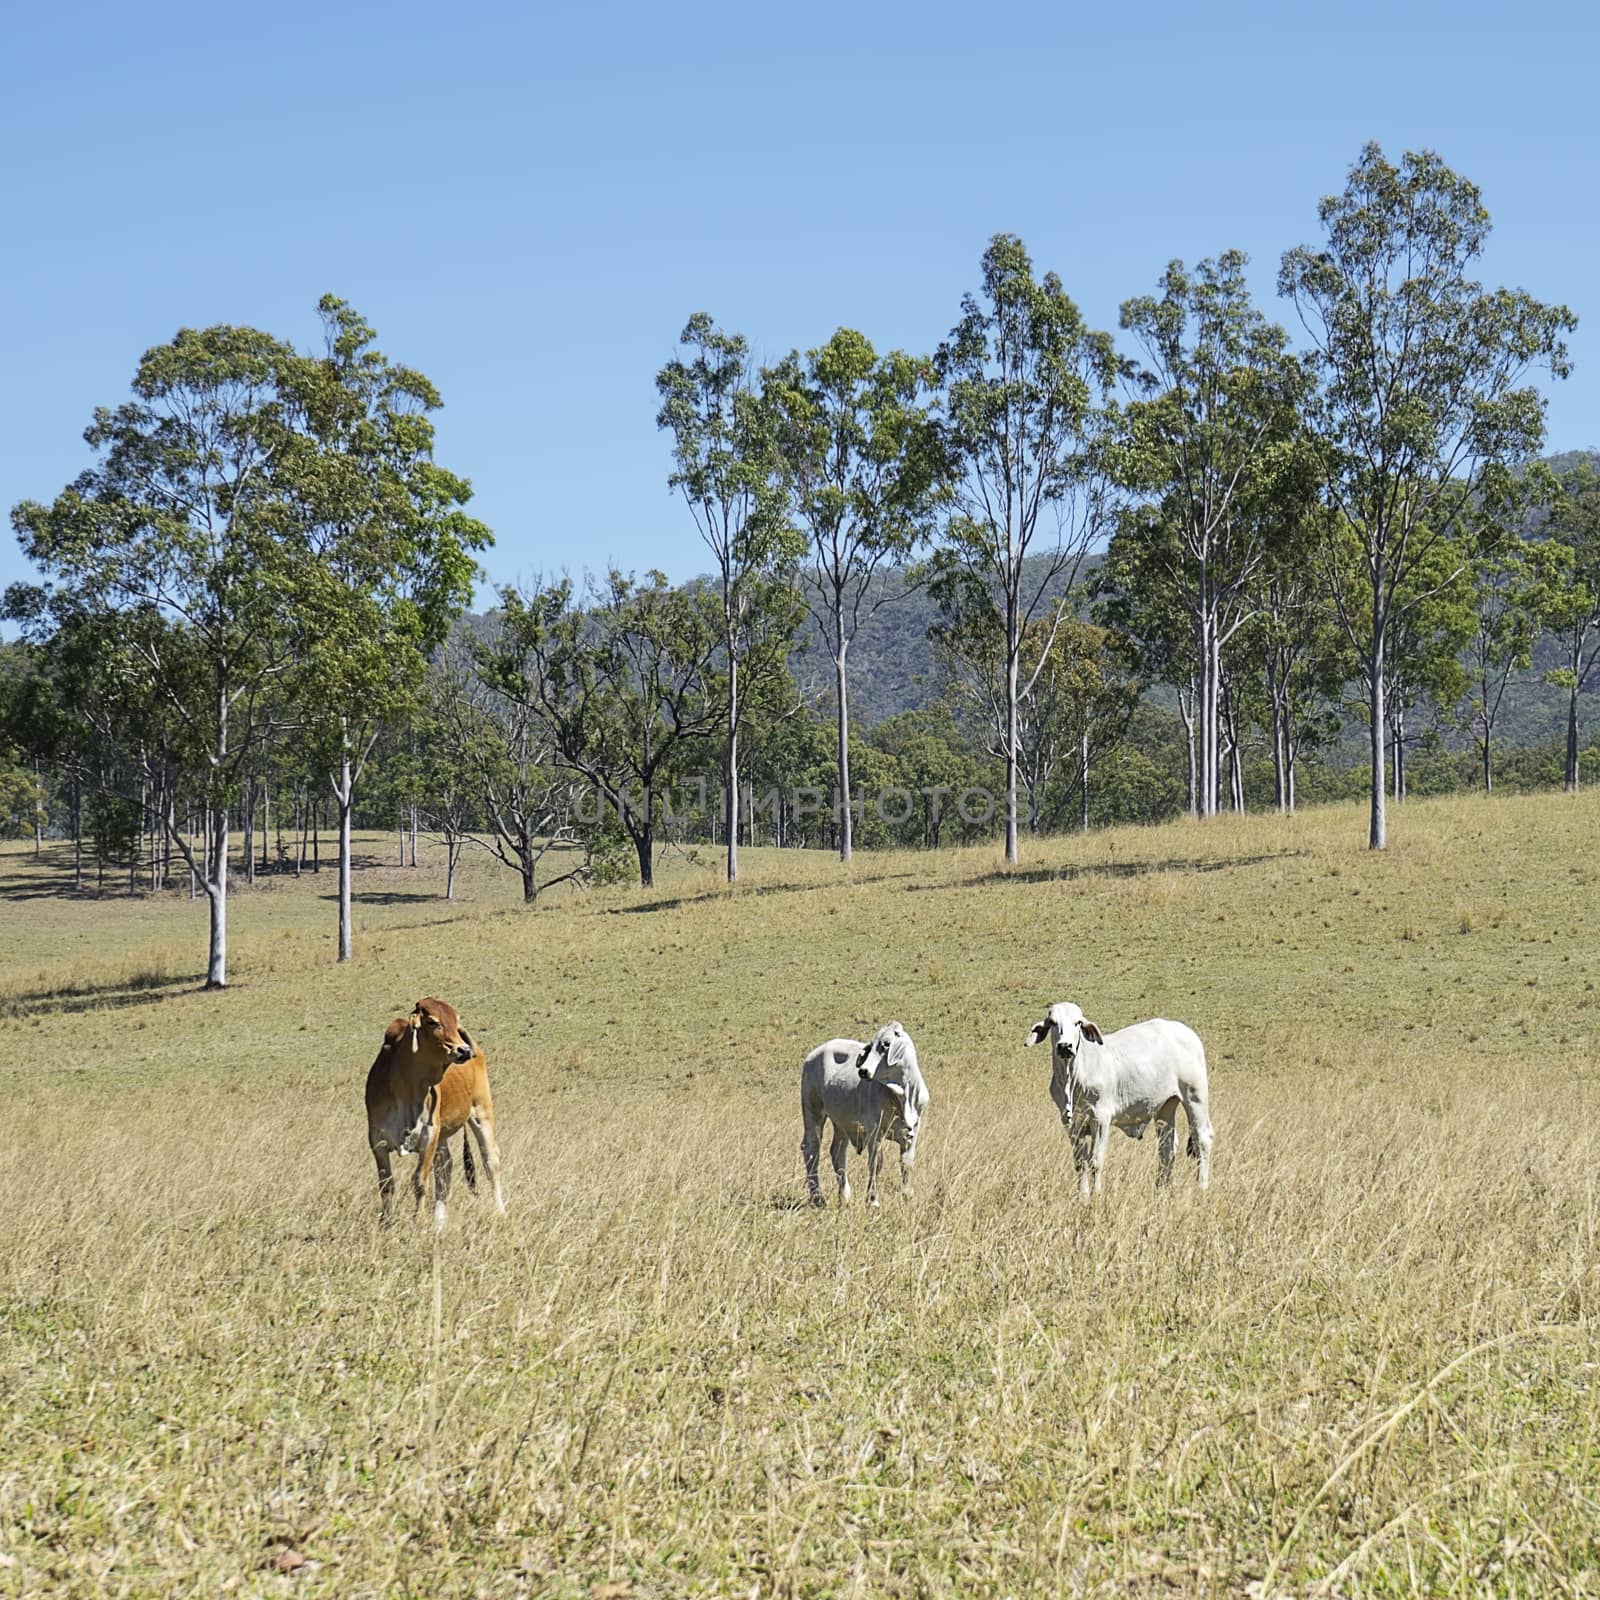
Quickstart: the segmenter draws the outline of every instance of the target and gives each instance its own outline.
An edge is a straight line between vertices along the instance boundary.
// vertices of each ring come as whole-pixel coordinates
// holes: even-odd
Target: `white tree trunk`
[[[1369,678],[1369,723],[1370,787],[1369,849],[1386,848],[1385,734],[1386,730],[1384,624],[1381,602],[1374,599],[1374,626],[1368,664]]]
[[[1014,866],[1018,861],[1018,677],[1020,646],[1019,630],[1015,602],[1008,599],[1007,629],[1006,728],[1005,861]]]
[[[728,642],[729,658],[729,676],[727,734],[724,779],[727,843],[726,866],[726,881],[733,884],[738,878],[738,832],[739,810],[737,738],[739,715],[738,661],[731,636]]]
[[[338,905],[338,961],[345,962],[352,959],[353,947],[351,904],[351,818],[353,794],[353,776],[347,743],[342,753],[338,783],[335,789],[339,820]]]
[[[849,722],[846,660],[849,643],[845,636],[842,600],[835,594],[835,655],[837,714],[839,817],[839,852],[842,863],[852,859],[853,839],[853,821],[851,811],[851,785],[848,742]]]
[[[210,921],[206,989],[226,987],[226,938],[228,835],[228,821],[226,808],[219,808],[211,815],[208,830],[210,847],[205,886],[209,904]]]

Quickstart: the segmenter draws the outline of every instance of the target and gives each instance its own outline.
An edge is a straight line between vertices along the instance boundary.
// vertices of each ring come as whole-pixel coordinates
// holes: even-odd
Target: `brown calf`
[[[434,1183],[434,1226],[443,1227],[453,1164],[448,1140],[465,1127],[475,1139],[493,1187],[497,1211],[505,1212],[492,1104],[484,1052],[460,1024],[456,1009],[434,997],[419,1000],[409,1018],[396,1018],[386,1030],[382,1046],[368,1074],[365,1093],[370,1147],[378,1169],[383,1226],[392,1220],[395,1181],[391,1165],[392,1154],[421,1151],[412,1181],[418,1212],[431,1173]],[[461,1148],[469,1187],[475,1179],[470,1149],[464,1136]]]

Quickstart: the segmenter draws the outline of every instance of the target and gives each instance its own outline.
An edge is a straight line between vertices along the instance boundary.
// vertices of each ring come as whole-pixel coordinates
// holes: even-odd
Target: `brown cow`
[[[432,997],[419,1000],[410,1016],[392,1021],[368,1076],[365,1093],[370,1147],[377,1165],[384,1225],[391,1223],[395,1186],[391,1163],[392,1154],[421,1151],[412,1179],[418,1212],[431,1173],[434,1183],[436,1228],[444,1225],[452,1164],[448,1140],[465,1127],[476,1141],[493,1187],[497,1210],[504,1214],[499,1155],[484,1051],[460,1025],[456,1010],[445,1002]],[[462,1152],[469,1187],[475,1182],[469,1142],[463,1137]]]

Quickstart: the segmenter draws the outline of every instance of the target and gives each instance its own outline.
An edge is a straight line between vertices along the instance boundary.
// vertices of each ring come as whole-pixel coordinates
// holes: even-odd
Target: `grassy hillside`
[[[0,852],[0,1000],[9,1034],[0,1158],[12,1186],[0,1248],[0,1594],[643,1595],[1301,1594],[1600,1593],[1600,975],[1594,952],[1600,794],[1411,802],[1376,857],[1352,808],[1050,840],[1009,873],[993,849],[836,860],[750,851],[736,892],[681,861],[656,891],[611,890],[524,913],[506,877],[472,876],[457,907],[434,898],[440,873],[373,868],[358,876],[358,961],[336,968],[328,875],[235,897],[232,991],[196,993],[205,908],[182,899],[66,901],[21,846]],[[487,1045],[506,1162],[507,1218],[458,1186],[442,1245],[408,1224],[380,1238],[360,1087],[386,1020],[427,992],[451,998]],[[1104,1196],[1079,1204],[1041,1053],[1021,1043],[1048,1001],[1070,996],[1107,1029],[1155,1012],[1190,1020],[1209,1045],[1217,1145],[1212,1191],[1154,1191],[1155,1149],[1114,1135]],[[933,1096],[913,1198],[817,1214],[803,1207],[796,1074],[809,1044],[895,1016],[915,1033]]]

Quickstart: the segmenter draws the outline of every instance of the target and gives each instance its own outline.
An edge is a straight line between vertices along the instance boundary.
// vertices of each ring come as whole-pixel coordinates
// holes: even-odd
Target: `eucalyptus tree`
[[[1572,549],[1557,542],[1533,542],[1508,532],[1479,560],[1474,571],[1473,626],[1466,653],[1467,687],[1460,722],[1475,735],[1484,791],[1492,791],[1494,778],[1494,737],[1510,684],[1531,668],[1534,647],[1574,586]]]
[[[1195,630],[1178,584],[1175,564],[1163,555],[1173,548],[1174,538],[1165,525],[1169,509],[1160,503],[1144,503],[1122,507],[1106,555],[1093,580],[1096,615],[1132,644],[1145,679],[1171,687],[1184,733],[1186,816],[1199,816],[1200,770],[1197,751],[1199,675]]]
[[[1258,584],[1258,613],[1250,631],[1265,693],[1274,771],[1274,807],[1281,812],[1295,811],[1297,770],[1301,756],[1335,740],[1339,731],[1339,706],[1345,686],[1355,672],[1347,640],[1330,616],[1325,603],[1327,584],[1321,558],[1326,545],[1325,508],[1311,506],[1304,521],[1278,542]]]
[[[356,789],[381,729],[418,706],[430,651],[443,642],[453,620],[470,602],[477,568],[473,553],[493,542],[487,526],[465,514],[471,485],[434,462],[432,413],[443,403],[436,388],[421,372],[393,363],[375,348],[375,331],[347,303],[328,295],[318,304],[326,341],[323,353],[287,364],[285,388],[297,429],[279,470],[305,545],[305,559],[297,577],[297,697],[302,740],[326,775],[337,808],[339,847],[337,960],[352,958],[351,823]]]
[[[1037,618],[1024,633],[1018,671],[1031,685],[1017,707],[1015,723],[1018,774],[1027,795],[1027,827],[1032,834],[1060,821],[1077,800],[1080,826],[1086,828],[1093,765],[1113,750],[1127,727],[1141,692],[1128,642],[1108,628],[1089,623]],[[934,645],[944,680],[944,698],[959,713],[987,754],[1004,759],[1008,724],[1004,638],[993,614],[979,612],[935,630]]]
[[[475,764],[482,756],[482,744],[491,732],[490,721],[475,694],[470,667],[462,651],[447,644],[429,670],[413,729],[417,739],[416,780],[423,829],[439,838],[445,849],[445,899],[453,900],[459,861],[482,827],[488,807],[476,779]]]
[[[1467,691],[1466,652],[1475,632],[1474,567],[1452,543],[1437,544],[1396,593],[1396,604],[1385,652],[1385,699],[1386,729],[1392,769],[1389,780],[1392,799],[1403,804],[1407,796],[1410,750],[1417,743],[1435,740],[1455,726],[1455,708]],[[1356,675],[1366,691],[1371,689],[1363,668]],[[1371,659],[1366,651],[1357,650],[1358,661]],[[1413,714],[1426,714],[1419,728]],[[1370,708],[1370,694],[1361,709]]]
[[[1121,326],[1136,336],[1145,357],[1133,380],[1140,398],[1127,405],[1116,459],[1127,486],[1160,502],[1162,516],[1123,522],[1118,537],[1153,537],[1152,558],[1164,570],[1169,598],[1182,607],[1194,635],[1199,815],[1216,813],[1222,784],[1224,652],[1261,608],[1260,583],[1275,544],[1298,520],[1296,504],[1314,492],[1313,460],[1304,438],[1301,409],[1308,388],[1305,370],[1289,351],[1287,334],[1253,306],[1245,279],[1246,255],[1232,250],[1188,270],[1180,260],[1168,264],[1157,295],[1130,299],[1121,307]]]
[[[841,327],[824,346],[801,357],[795,352],[763,375],[764,388],[777,413],[779,445],[791,488],[794,516],[808,543],[800,587],[804,602],[827,641],[834,669],[839,858],[850,861],[852,846],[848,654],[863,621],[913,590],[884,582],[886,568],[909,562],[930,530],[943,478],[937,433],[924,401],[933,377],[931,362],[894,351],[880,357],[863,334]]]
[[[1536,452],[1543,437],[1545,402],[1527,378],[1537,364],[1559,379],[1569,371],[1565,338],[1577,321],[1564,306],[1547,306],[1521,290],[1487,289],[1470,274],[1489,237],[1490,220],[1477,188],[1428,151],[1406,153],[1397,167],[1371,142],[1351,170],[1343,193],[1320,201],[1324,247],[1298,246],[1282,256],[1278,287],[1295,305],[1312,344],[1311,359],[1321,379],[1315,416],[1327,454],[1329,500],[1360,543],[1358,583],[1335,591],[1340,620],[1363,656],[1369,741],[1369,845],[1386,846],[1385,734],[1388,657],[1401,590],[1438,543],[1455,541],[1478,507],[1493,505],[1510,490],[1513,467]]]
[[[432,784],[428,810],[434,828],[444,836],[447,850],[447,895],[454,889],[448,861],[469,841],[481,845],[497,862],[518,874],[525,905],[534,906],[540,893],[563,882],[586,882],[590,872],[592,835],[582,822],[580,785],[560,761],[544,719],[526,696],[502,692],[505,643],[491,631],[485,639],[454,636],[442,651],[431,675],[423,717],[427,768],[448,767]],[[468,830],[481,822],[483,834]]]
[[[1084,557],[1107,527],[1114,496],[1103,452],[1113,412],[1112,389],[1121,368],[1109,334],[1090,329],[1054,272],[1038,280],[1022,240],[1003,233],[992,238],[981,260],[982,289],[964,296],[960,318],[934,359],[943,394],[944,436],[950,459],[952,509],[936,559],[934,588],[948,612],[989,612],[997,622],[1004,649],[1006,861],[1016,863],[1019,706],[1048,657]],[[1024,636],[1032,621],[1048,616],[1049,635],[1026,682],[1020,673]]]
[[[58,671],[54,670],[49,645],[21,638],[8,643],[0,641],[0,768],[6,772],[7,803],[19,817],[25,810],[30,816],[36,856],[40,854],[50,799],[50,787],[42,778],[44,768],[52,771],[58,790],[71,765],[73,717]]]
[[[526,597],[510,590],[503,592],[499,635],[488,656],[490,680],[503,694],[529,709],[549,739],[553,759],[587,781],[599,802],[614,813],[635,849],[641,886],[653,884],[656,832],[663,811],[663,781],[675,774],[686,753],[715,735],[721,718],[715,660],[723,642],[719,599],[707,589],[673,589],[661,572],[649,572],[642,582],[613,570],[579,607],[567,579],[538,589]]]
[[[1570,585],[1553,598],[1546,625],[1562,649],[1562,664],[1546,678],[1568,692],[1564,782],[1570,791],[1579,787],[1579,696],[1595,683],[1600,662],[1600,475],[1586,462],[1560,476],[1544,532],[1571,552],[1572,572]]]
[[[12,514],[25,554],[50,580],[43,591],[8,596],[9,609],[29,611],[38,625],[92,627],[107,647],[102,666],[115,688],[130,734],[129,764],[141,780],[128,790],[199,877],[210,906],[206,986],[226,985],[229,812],[272,717],[278,682],[294,663],[288,616],[303,567],[303,550],[277,474],[294,432],[283,398],[283,377],[296,358],[289,346],[252,328],[221,326],[182,332],[144,354],[133,381],[133,399],[98,411],[85,435],[96,461],[49,505],[23,501]],[[198,857],[173,808],[152,805],[166,761],[202,811],[205,845]]]
[[[792,603],[788,579],[804,543],[787,521],[788,493],[778,441],[778,418],[757,382],[744,336],[725,332],[704,312],[692,315],[678,340],[688,354],[665,363],[656,377],[661,404],[657,425],[672,436],[673,467],[668,484],[680,492],[716,566],[712,576],[720,608],[723,660],[724,808],[727,880],[738,876],[739,768],[738,746],[747,663]]]

